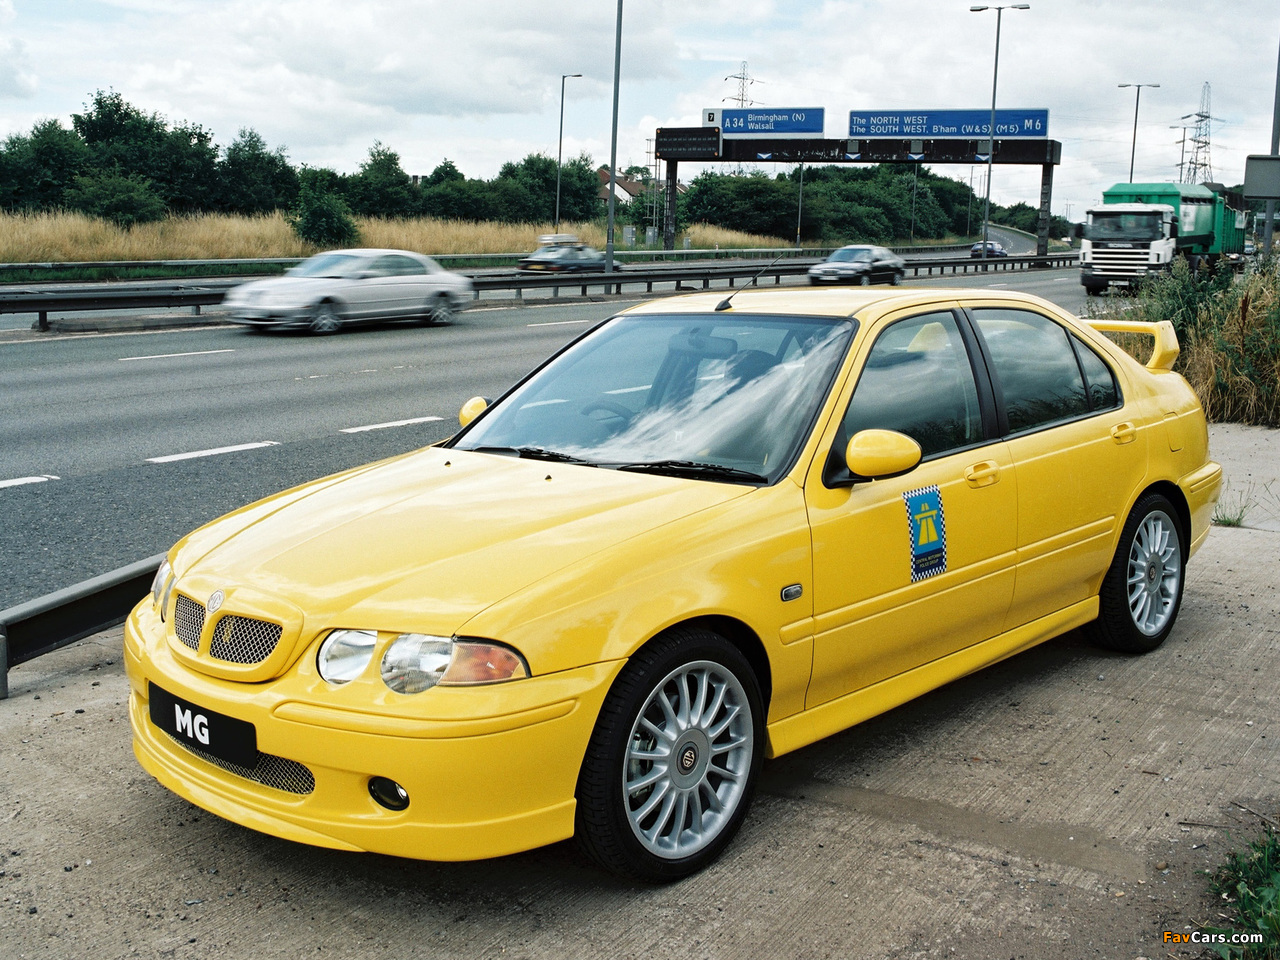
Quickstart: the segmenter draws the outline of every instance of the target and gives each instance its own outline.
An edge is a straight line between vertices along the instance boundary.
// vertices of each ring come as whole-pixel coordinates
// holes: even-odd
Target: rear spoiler
[[[1180,352],[1180,348],[1175,330],[1171,322],[1167,321],[1151,322],[1080,318],[1083,322],[1100,332],[1130,333],[1153,337],[1154,342],[1152,354],[1145,365],[1149,370],[1171,370]]]

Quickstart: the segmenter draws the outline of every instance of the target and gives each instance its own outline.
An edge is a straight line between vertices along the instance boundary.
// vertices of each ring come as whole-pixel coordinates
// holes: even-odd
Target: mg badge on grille
[[[209,598],[206,604],[206,609],[208,616],[216,613],[221,607],[225,600],[225,593],[221,590],[216,590]]]

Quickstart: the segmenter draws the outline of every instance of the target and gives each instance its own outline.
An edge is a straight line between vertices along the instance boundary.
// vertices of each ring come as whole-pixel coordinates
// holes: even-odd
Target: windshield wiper
[[[758,483],[767,483],[769,478],[756,473],[727,465],[676,459],[628,463],[618,465],[617,470],[730,480]]]
[[[593,466],[597,465],[592,461],[561,452],[530,446],[513,447],[505,446],[482,446],[470,449],[474,452],[480,452],[513,455],[526,459],[533,459]]]

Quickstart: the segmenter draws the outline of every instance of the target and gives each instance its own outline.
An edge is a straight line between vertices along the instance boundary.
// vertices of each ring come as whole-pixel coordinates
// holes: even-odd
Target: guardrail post
[[[8,687],[8,679],[7,675],[9,666],[7,638],[2,624],[0,624],[0,700],[7,699],[9,694]]]
[[[43,310],[38,312],[38,320],[33,324],[32,329],[34,330],[47,332],[50,328],[48,322],[48,312]]]

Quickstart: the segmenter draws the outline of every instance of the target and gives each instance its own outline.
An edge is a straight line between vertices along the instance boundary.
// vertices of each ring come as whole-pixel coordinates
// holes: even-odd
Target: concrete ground
[[[1104,653],[1072,633],[769,765],[746,827],[723,859],[702,874],[668,887],[642,887],[617,881],[584,864],[569,843],[486,863],[434,864],[314,849],[265,837],[205,813],[163,790],[136,765],[129,746],[118,628],[11,671],[12,700],[0,703],[0,956],[18,958],[516,957],[803,958],[1152,958],[1209,956],[1199,947],[1170,945],[1163,937],[1221,923],[1225,904],[1209,892],[1204,872],[1256,833],[1263,818],[1280,819],[1280,599],[1280,531],[1268,492],[1280,489],[1280,431],[1215,426],[1210,441],[1233,490],[1249,490],[1242,527],[1217,527],[1191,564],[1179,625],[1161,649],[1140,658]]]

